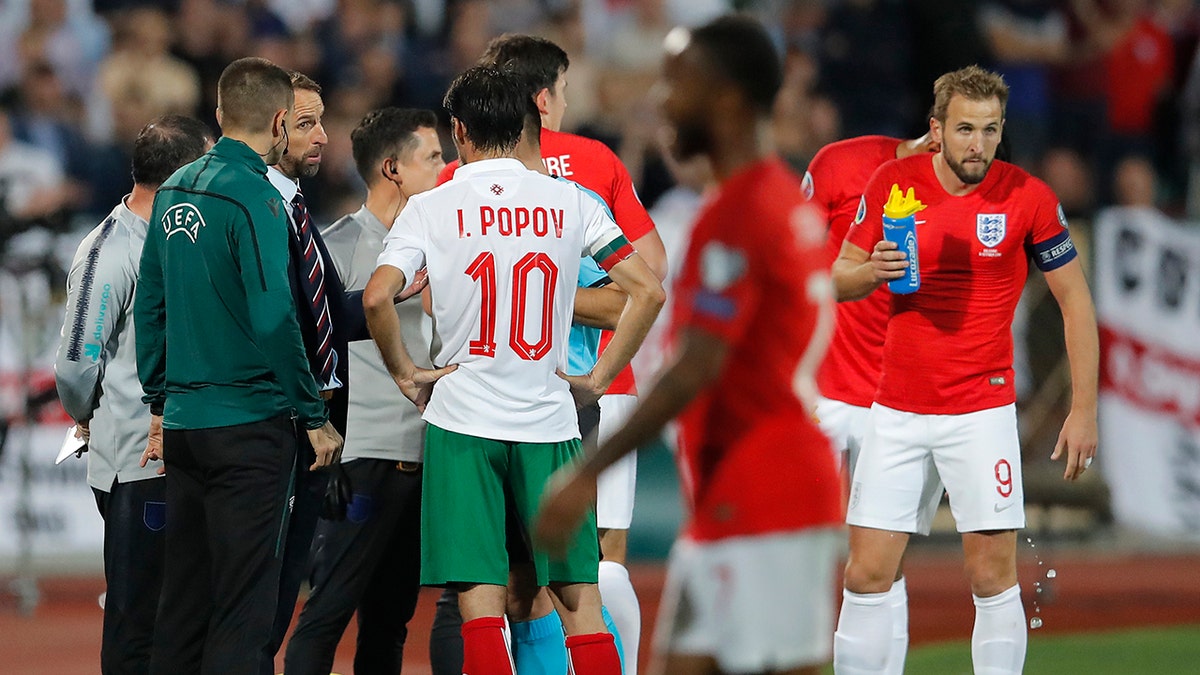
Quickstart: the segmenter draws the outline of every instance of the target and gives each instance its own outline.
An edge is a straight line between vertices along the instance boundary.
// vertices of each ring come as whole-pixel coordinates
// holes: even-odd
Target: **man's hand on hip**
[[[422,413],[430,398],[433,387],[437,380],[457,369],[457,363],[440,368],[430,369],[414,367],[410,377],[395,377],[394,380],[401,391]]]

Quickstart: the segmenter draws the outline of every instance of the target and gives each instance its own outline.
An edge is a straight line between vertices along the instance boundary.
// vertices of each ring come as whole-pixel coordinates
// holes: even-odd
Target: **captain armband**
[[[1032,248],[1032,253],[1035,264],[1043,273],[1051,271],[1059,268],[1076,258],[1078,254],[1068,231],[1064,230],[1047,240],[1034,244]]]

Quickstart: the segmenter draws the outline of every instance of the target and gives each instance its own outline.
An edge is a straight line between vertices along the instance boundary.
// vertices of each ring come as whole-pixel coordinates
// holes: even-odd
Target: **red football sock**
[[[509,646],[504,634],[505,623],[503,617],[483,617],[466,622],[462,625],[463,647],[463,675],[515,675],[515,670],[509,650]]]
[[[613,635],[609,633],[595,633],[565,637],[568,650],[571,670],[574,675],[621,675],[621,666]]]

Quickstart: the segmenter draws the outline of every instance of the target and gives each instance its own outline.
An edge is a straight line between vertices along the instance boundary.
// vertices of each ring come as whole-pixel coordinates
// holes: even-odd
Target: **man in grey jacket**
[[[178,168],[198,158],[213,145],[213,134],[203,123],[188,117],[169,115],[157,118],[142,129],[135,143],[132,161],[133,189],[101,224],[84,237],[74,257],[67,283],[67,311],[55,365],[57,389],[66,412],[77,422],[80,437],[88,440],[88,480],[105,523],[104,558],[107,588],[101,657],[102,673],[147,673],[164,559],[165,496],[160,464],[139,465],[152,423],[149,406],[142,402],[142,387],[138,378],[132,310],[140,258],[156,189]],[[161,431],[161,417],[156,417],[157,429]]]
[[[351,617],[358,611],[359,628],[354,670],[359,674],[400,672],[407,622],[413,615],[419,590],[421,473],[424,427],[419,411],[406,400],[386,369],[373,342],[361,341],[349,344],[349,396],[346,443],[341,460],[354,492],[344,521],[320,520],[312,545],[312,589],[287,648],[285,667],[286,675],[323,674],[330,672],[338,643]],[[338,220],[323,232],[326,245],[346,289],[363,289],[374,271],[384,237],[410,196],[433,188],[444,164],[433,111],[387,108],[369,113],[351,134],[355,164],[369,191],[361,209]],[[396,304],[407,344],[429,346],[432,326],[418,299]],[[413,355],[419,365],[430,367],[427,353]]]

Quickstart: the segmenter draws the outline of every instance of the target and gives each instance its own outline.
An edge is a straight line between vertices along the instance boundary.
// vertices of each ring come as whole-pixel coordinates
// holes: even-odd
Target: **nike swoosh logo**
[[[997,513],[1004,511],[1011,507],[1016,503],[1011,502],[1003,506],[999,504],[994,504],[994,511]]]

